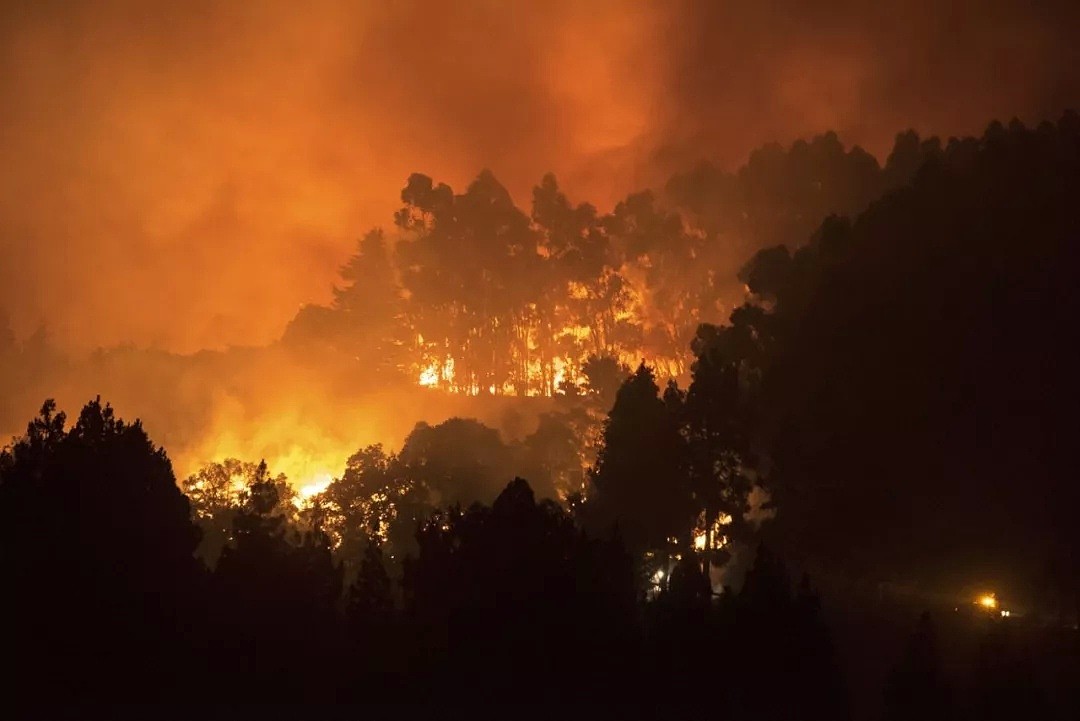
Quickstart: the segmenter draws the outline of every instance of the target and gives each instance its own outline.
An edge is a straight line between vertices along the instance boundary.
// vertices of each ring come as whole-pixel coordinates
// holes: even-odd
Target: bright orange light
[[[984,594],[977,599],[977,604],[987,610],[993,610],[997,608],[998,604],[995,594],[991,593]]]
[[[704,512],[699,517],[697,526],[694,530],[693,543],[695,551],[704,551],[710,549],[718,549],[724,547],[728,541],[727,536],[723,533],[725,526],[730,525],[733,519],[729,514],[721,513],[714,522],[711,529],[705,527]]]
[[[330,473],[317,474],[311,481],[302,485],[298,488],[294,504],[299,508],[315,496],[325,491],[333,479]]]

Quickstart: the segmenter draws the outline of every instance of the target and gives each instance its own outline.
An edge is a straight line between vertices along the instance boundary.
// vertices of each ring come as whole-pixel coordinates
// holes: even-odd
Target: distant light
[[[994,593],[988,593],[990,594],[985,594],[979,597],[977,601],[978,605],[988,610],[993,610],[998,608],[998,602]]]
[[[1008,610],[1002,610],[1000,613],[1001,617],[1006,617],[1006,618],[1011,616],[1011,612]]]

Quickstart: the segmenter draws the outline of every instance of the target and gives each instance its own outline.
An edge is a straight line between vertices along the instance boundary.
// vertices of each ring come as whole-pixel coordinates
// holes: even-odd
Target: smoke
[[[81,5],[61,3],[6,9],[2,94],[5,105],[0,230],[6,258],[0,302],[23,337],[43,322],[64,346],[82,348],[127,343],[185,352],[234,344],[262,344],[277,337],[301,303],[327,301],[336,268],[368,225],[388,223],[407,174],[421,169],[462,187],[481,167],[490,166],[523,198],[545,170],[568,171],[580,157],[629,143],[643,126],[648,87],[623,89],[624,58],[641,54],[646,23],[621,13],[584,11],[565,3],[528,9],[496,3],[240,3],[211,2],[147,4],[114,2]]]
[[[769,142],[786,142],[818,132],[834,129],[847,144],[858,144],[883,159],[897,131],[911,127],[926,135],[978,135],[993,117],[1006,121],[1016,116],[1029,122],[1055,118],[1080,99],[1080,51],[1072,37],[1080,19],[1076,3],[1002,0],[914,0],[874,2],[843,0],[809,3],[788,0],[766,3],[737,3],[690,0],[684,4],[681,23],[688,33],[676,45],[671,104],[656,143],[667,147],[666,162],[676,164],[705,155],[727,164],[741,163],[748,149]]]
[[[420,170],[460,187],[482,167],[490,167],[522,203],[543,172],[553,169],[573,195],[605,205],[704,156],[734,166],[755,146],[836,128],[847,143],[862,143],[880,155],[899,128],[949,134],[978,131],[993,116],[1051,117],[1079,96],[1080,52],[1068,36],[1078,13],[1066,4],[1038,6],[1020,2],[900,3],[743,3],[551,2],[235,3],[207,0],[187,3],[79,2],[8,3],[0,13],[0,95],[4,103],[0,206],[0,302],[21,338],[43,323],[64,347],[87,348],[125,343],[183,352],[274,340],[301,303],[326,301],[338,265],[367,226],[387,223],[407,174]]]

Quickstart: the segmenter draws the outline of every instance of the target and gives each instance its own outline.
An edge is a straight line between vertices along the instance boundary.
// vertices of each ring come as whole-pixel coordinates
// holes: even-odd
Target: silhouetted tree
[[[588,441],[587,436],[591,419],[584,411],[577,409],[563,412],[544,413],[540,417],[536,429],[522,441],[520,455],[522,467],[529,477],[539,479],[535,483],[536,490],[542,497],[557,498],[566,498],[572,493],[581,493],[585,482],[585,469],[587,465]]]
[[[727,607],[732,614],[730,639],[739,660],[730,694],[732,717],[739,719],[842,719],[848,717],[847,702],[828,631],[820,615],[820,606],[807,578],[803,579],[796,594],[792,594],[785,563],[764,545],[759,545],[752,569],[747,572],[742,589],[733,603]]]
[[[957,565],[1019,584],[1032,556],[1050,558],[1057,543],[1075,549],[1076,533],[1066,511],[1078,492],[1066,479],[1073,460],[1052,437],[1073,412],[1064,400],[1076,386],[1074,334],[1058,320],[1076,311],[1074,285],[1080,218],[1072,199],[1080,190],[1080,128],[1075,114],[1066,114],[1059,123],[1032,130],[1019,125],[992,125],[981,138],[915,148],[913,137],[898,142],[896,165],[920,166],[911,181],[870,206],[856,220],[827,219],[808,243],[794,251],[783,272],[767,272],[761,255],[756,283],[774,340],[762,366],[761,441],[773,463],[770,480],[780,512],[775,529],[791,552],[828,559],[878,575],[886,569],[934,581],[954,576]],[[1046,478],[1047,490],[1034,497],[1013,480],[1018,477]],[[759,314],[748,331],[762,329]]]
[[[595,521],[603,525],[617,522],[630,548],[637,550],[669,547],[669,537],[688,547],[691,518],[693,513],[686,467],[685,445],[676,421],[660,398],[652,371],[643,362],[636,372],[620,388],[604,428],[603,443],[590,477],[596,493],[588,500]]]
[[[353,646],[353,663],[368,674],[377,673],[386,674],[401,670],[402,644],[408,640],[402,634],[395,599],[395,588],[385,566],[382,552],[378,538],[370,538],[364,549],[355,579],[346,591],[345,614]]]
[[[199,526],[202,532],[202,539],[198,549],[199,555],[209,568],[215,565],[224,547],[229,541],[234,519],[243,507],[254,483],[263,482],[266,471],[265,465],[231,459],[209,464],[182,481],[181,486],[191,505],[193,519]],[[296,514],[296,508],[293,504],[296,494],[282,473],[272,480],[277,496],[276,505],[272,512],[286,523],[291,522]]]
[[[334,539],[337,557],[342,560],[347,576],[352,578],[370,540],[375,537],[388,550],[396,567],[405,554],[414,551],[413,535],[417,524],[432,512],[431,493],[419,476],[414,476],[396,454],[385,452],[381,445],[372,445],[359,450],[348,459],[343,477],[334,480],[320,497],[321,527]]]
[[[756,460],[751,452],[750,402],[738,363],[724,356],[715,344],[701,344],[698,356],[692,367],[692,380],[685,397],[675,412],[680,416],[688,447],[690,479],[695,504],[702,515],[706,532],[706,548],[713,548],[716,523],[723,516],[730,517],[731,527],[727,533],[739,533],[745,529],[744,515],[748,510],[748,498],[755,472]]]
[[[406,439],[398,456],[408,469],[410,477],[423,484],[432,493],[434,505],[445,507],[454,504],[470,504],[477,501],[488,502],[497,495],[499,482],[495,479],[505,476],[512,469],[513,451],[501,439],[498,432],[473,419],[453,418],[434,426],[421,422],[412,431]]]
[[[582,536],[564,511],[551,501],[536,502],[526,481],[516,478],[496,499],[491,508],[476,505],[463,512],[456,510],[437,514],[418,532],[419,556],[407,561],[403,583],[409,618],[420,633],[423,665],[439,669],[434,676],[451,689],[479,675],[495,698],[518,699],[527,687],[534,703],[576,692],[562,684],[587,672],[605,679],[620,667],[604,669],[592,664],[622,646],[617,643],[634,601],[628,560],[619,561],[619,552]]]
[[[586,379],[588,391],[597,395],[602,408],[606,410],[611,408],[619,388],[630,375],[630,369],[611,356],[603,356],[589,355],[582,367],[582,373]]]
[[[194,554],[200,533],[191,521],[188,501],[178,490],[167,454],[152,443],[139,422],[126,423],[98,399],[87,404],[72,427],[49,399],[21,437],[0,456],[0,574],[6,581],[2,612],[9,628],[5,641],[15,684],[10,688],[21,695],[48,685],[48,696],[37,699],[43,704],[112,699],[116,683],[123,684],[126,697],[135,700],[159,700],[179,690],[183,671],[201,640],[194,634],[202,619],[199,598],[204,576]]]
[[[237,609],[219,631],[236,651],[232,667],[240,684],[253,684],[255,688],[268,690],[289,683],[302,697],[315,692],[321,669],[309,668],[298,675],[295,658],[315,658],[314,651],[334,647],[333,627],[341,586],[341,570],[332,560],[328,538],[317,529],[290,537],[286,519],[276,512],[280,502],[277,484],[269,476],[264,463],[259,466],[256,477],[244,493],[243,505],[234,518],[231,543],[223,549],[214,574],[220,606]]]

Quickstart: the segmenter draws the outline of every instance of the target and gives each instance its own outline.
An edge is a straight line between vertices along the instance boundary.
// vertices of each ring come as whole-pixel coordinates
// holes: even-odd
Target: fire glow
[[[309,482],[301,484],[298,489],[294,504],[299,508],[311,503],[316,497],[326,491],[333,481],[333,476],[329,473],[320,473]]]

